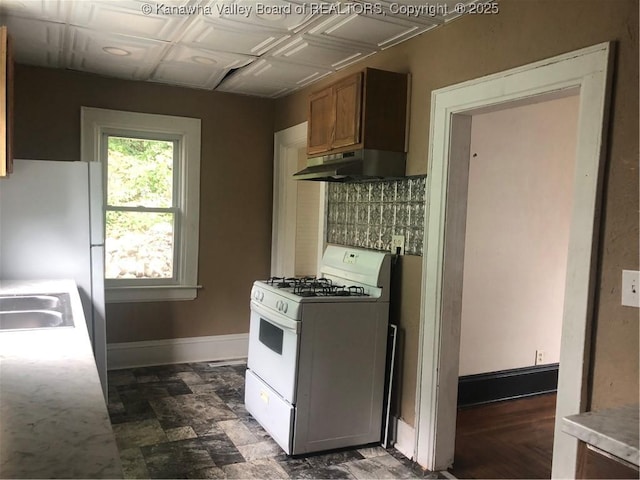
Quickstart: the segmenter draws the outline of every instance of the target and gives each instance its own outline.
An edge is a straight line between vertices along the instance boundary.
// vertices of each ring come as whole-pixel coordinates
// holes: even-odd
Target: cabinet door
[[[319,154],[328,151],[331,147],[333,105],[332,88],[327,89],[314,93],[310,97],[309,103],[308,130],[307,155],[312,155]]]
[[[339,82],[333,86],[334,92],[334,133],[331,147],[332,149],[344,147],[360,143],[361,139],[362,97],[362,73],[358,73]]]

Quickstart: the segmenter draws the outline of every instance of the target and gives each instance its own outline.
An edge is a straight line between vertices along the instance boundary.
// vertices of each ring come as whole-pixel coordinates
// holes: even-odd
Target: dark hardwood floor
[[[521,479],[550,478],[551,470],[556,393],[458,409],[457,418],[456,443],[454,465],[450,472],[458,478],[488,479],[499,478]]]

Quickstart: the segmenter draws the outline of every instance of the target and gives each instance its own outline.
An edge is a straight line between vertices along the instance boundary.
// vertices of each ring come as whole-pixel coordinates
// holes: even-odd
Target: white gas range
[[[293,455],[378,442],[381,438],[389,307],[390,255],[382,252],[330,245],[323,255],[320,278],[288,279],[279,278],[255,282],[252,289],[249,351],[245,393],[246,408],[288,454]]]

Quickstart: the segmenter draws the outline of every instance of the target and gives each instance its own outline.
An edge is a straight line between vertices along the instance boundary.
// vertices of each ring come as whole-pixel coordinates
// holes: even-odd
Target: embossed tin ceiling
[[[0,0],[0,23],[7,25],[13,40],[15,58],[18,63],[91,72],[114,77],[274,98],[283,96],[366,57],[431,29],[460,15],[455,5],[474,3],[474,0],[405,1],[353,2],[290,0],[171,0],[163,1],[125,0]]]

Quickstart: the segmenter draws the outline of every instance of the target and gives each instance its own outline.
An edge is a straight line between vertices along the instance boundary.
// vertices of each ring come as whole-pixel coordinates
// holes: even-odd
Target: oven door
[[[250,332],[248,356],[248,368],[287,401],[291,404],[295,404],[295,388],[299,340],[300,322],[291,319],[254,301],[251,301],[251,309]]]

